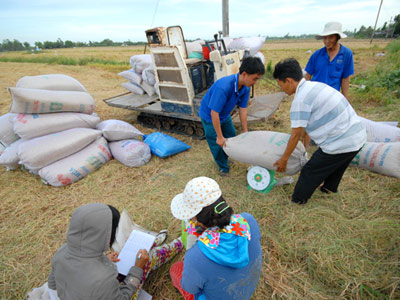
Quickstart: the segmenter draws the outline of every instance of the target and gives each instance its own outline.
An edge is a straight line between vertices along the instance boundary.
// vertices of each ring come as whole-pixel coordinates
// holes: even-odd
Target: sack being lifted
[[[290,134],[268,131],[250,131],[252,132],[243,133],[235,137],[226,139],[226,146],[223,148],[225,152],[230,158],[241,162],[263,167],[271,170],[275,170],[274,163],[283,155],[290,137]],[[285,174],[292,175],[298,173],[308,160],[306,151],[304,145],[299,141],[288,161]]]

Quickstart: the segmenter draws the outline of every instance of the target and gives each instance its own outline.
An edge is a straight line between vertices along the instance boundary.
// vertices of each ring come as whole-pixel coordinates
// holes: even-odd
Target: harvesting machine
[[[150,96],[146,94],[138,95],[131,92],[105,99],[104,102],[109,105],[133,110],[139,112],[137,119],[144,126],[191,136],[197,138],[204,138],[204,132],[200,118],[198,114],[201,101],[207,90],[216,79],[238,72],[242,58],[247,54],[245,50],[228,51],[225,46],[224,41],[215,34],[213,42],[206,42],[203,48],[204,58],[189,58],[181,26],[172,26],[167,28],[161,27],[154,28],[145,31],[153,63],[158,90],[158,95]],[[278,107],[284,96],[284,92],[274,94],[250,98],[248,109],[248,123],[262,121],[269,117]],[[234,111],[232,117],[234,124],[240,123],[238,113]]]

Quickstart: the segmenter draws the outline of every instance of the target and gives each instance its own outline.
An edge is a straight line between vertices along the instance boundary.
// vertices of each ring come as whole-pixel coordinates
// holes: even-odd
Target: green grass
[[[385,104],[390,111],[393,105],[400,105],[400,40],[396,40],[387,45],[386,50],[386,54],[374,69],[357,75],[352,79],[352,83],[356,84],[360,87],[355,91],[355,97],[362,102],[372,102],[378,104]]]
[[[124,61],[108,60],[101,59],[93,57],[78,58],[78,59],[62,56],[58,56],[52,57],[44,56],[26,57],[20,56],[22,57],[0,57],[0,62],[7,62],[30,63],[52,64],[65,65],[77,65],[81,66],[92,65],[103,65],[124,66],[129,67],[129,62]]]

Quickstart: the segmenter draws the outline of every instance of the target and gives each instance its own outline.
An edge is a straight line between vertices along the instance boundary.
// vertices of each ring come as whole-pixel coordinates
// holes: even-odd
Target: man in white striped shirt
[[[345,171],[352,160],[366,142],[366,132],[353,108],[341,93],[329,86],[323,83],[306,81],[303,77],[301,68],[297,60],[290,58],[276,64],[273,75],[281,89],[289,95],[295,94],[290,111],[290,115],[292,131],[286,150],[282,156],[274,165],[279,172],[284,172],[289,158],[301,138],[307,150],[311,138],[319,147],[302,170],[292,196],[292,201],[304,205],[312,195],[316,188],[321,185],[320,190],[325,193],[336,193],[340,182]]]

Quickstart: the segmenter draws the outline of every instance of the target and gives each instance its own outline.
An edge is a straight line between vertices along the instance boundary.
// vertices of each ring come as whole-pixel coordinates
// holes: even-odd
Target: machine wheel
[[[196,135],[200,137],[203,137],[204,135],[204,129],[202,128],[197,128],[196,131]]]
[[[157,119],[158,120],[154,120],[154,124],[155,128],[160,129],[161,129],[161,121]]]
[[[167,130],[170,130],[171,129],[171,125],[170,122],[166,121],[163,121],[162,125],[163,123],[163,128]]]
[[[195,131],[193,127],[192,126],[188,126],[185,131],[187,134],[192,135],[193,135]]]

